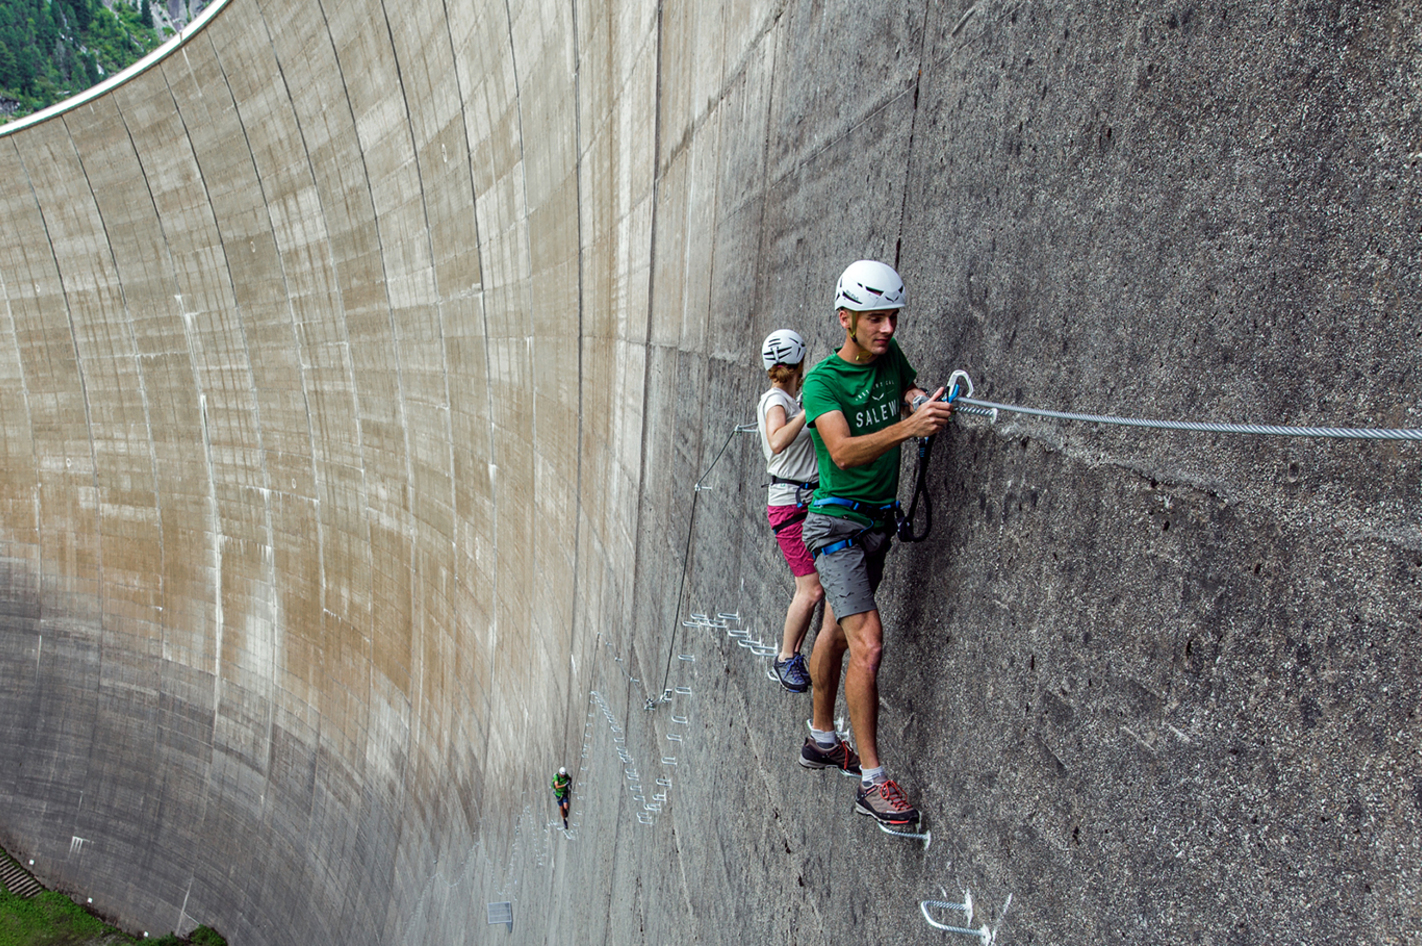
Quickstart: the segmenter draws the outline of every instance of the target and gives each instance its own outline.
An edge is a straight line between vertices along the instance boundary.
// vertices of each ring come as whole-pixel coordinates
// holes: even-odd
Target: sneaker
[[[885,824],[898,825],[917,823],[920,819],[920,814],[909,802],[905,794],[893,780],[886,780],[865,788],[862,784],[857,792],[855,809],[857,813],[866,814]]]
[[[778,660],[773,661],[773,668],[783,687],[789,692],[802,693],[810,689],[811,682],[804,657],[798,653],[784,661]]]
[[[811,738],[807,738],[800,754],[799,764],[804,767],[813,769],[836,768],[845,774],[860,775],[860,760],[856,753],[843,741],[838,741],[832,749],[823,749]]]

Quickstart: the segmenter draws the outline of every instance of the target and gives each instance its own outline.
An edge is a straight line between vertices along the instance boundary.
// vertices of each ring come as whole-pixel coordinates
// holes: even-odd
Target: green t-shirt
[[[917,373],[909,364],[894,339],[886,353],[865,365],[850,364],[834,353],[810,369],[802,387],[802,400],[818,460],[819,486],[813,498],[835,497],[873,504],[886,504],[896,500],[901,452],[896,446],[869,464],[841,470],[833,461],[814,422],[821,415],[838,410],[844,415],[851,436],[867,435],[898,422],[901,416],[903,394],[912,387]],[[816,507],[815,512],[854,519],[868,525],[869,519],[840,506]]]
[[[557,798],[563,798],[568,795],[571,782],[571,776],[564,776],[555,774],[550,784]]]

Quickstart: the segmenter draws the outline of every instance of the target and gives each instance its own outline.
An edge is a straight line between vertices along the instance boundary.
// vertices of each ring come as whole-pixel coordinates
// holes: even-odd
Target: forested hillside
[[[130,65],[159,45],[170,32],[166,10],[155,9],[152,0],[110,0],[108,6],[100,0],[0,0],[0,122],[26,115],[79,92]]]

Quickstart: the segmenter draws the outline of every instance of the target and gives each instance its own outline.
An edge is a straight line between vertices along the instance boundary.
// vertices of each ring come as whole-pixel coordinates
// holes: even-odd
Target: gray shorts
[[[851,545],[836,552],[815,556],[815,564],[823,589],[837,619],[877,609],[874,594],[883,577],[885,560],[891,545],[889,533],[881,531],[866,532]],[[864,528],[854,520],[811,512],[802,524],[802,540],[811,552],[856,535]]]

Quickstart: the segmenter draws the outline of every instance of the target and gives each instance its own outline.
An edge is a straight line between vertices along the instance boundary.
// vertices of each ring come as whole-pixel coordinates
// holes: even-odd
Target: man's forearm
[[[865,465],[872,462],[913,436],[906,429],[906,421],[902,420],[890,426],[866,435],[858,436],[847,436],[832,444],[826,443],[832,459],[841,470]]]

